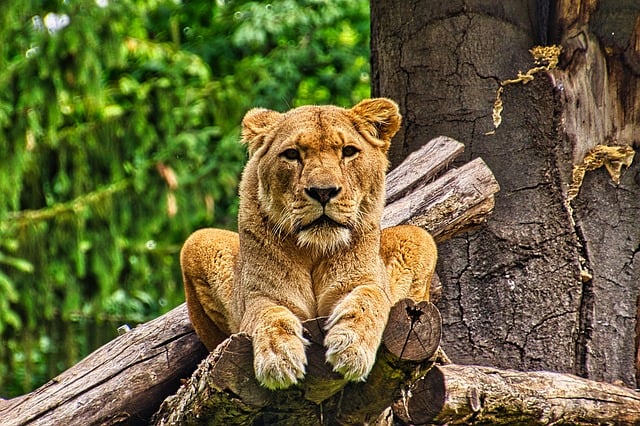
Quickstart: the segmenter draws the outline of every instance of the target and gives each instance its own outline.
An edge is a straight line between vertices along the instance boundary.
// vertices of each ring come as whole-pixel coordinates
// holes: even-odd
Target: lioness
[[[401,120],[397,105],[391,100],[380,98],[362,101],[350,109],[328,106],[304,106],[282,113],[264,109],[251,109],[243,119],[242,141],[247,144],[250,156],[240,183],[239,234],[219,229],[203,229],[193,233],[185,243],[180,258],[190,319],[200,338],[211,351],[231,333],[245,332],[252,336],[255,374],[260,383],[270,389],[286,388],[303,378],[306,364],[305,345],[301,320],[327,315],[325,344],[327,361],[348,380],[363,381],[372,368],[391,305],[400,299],[428,300],[430,284],[436,261],[436,246],[427,231],[411,226],[398,226],[381,231],[380,222],[385,200],[385,175],[388,165],[386,155],[391,139],[399,128]]]

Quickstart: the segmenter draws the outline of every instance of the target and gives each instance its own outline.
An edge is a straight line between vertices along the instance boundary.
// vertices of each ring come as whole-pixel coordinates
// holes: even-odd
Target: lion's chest
[[[322,317],[330,315],[334,307],[345,292],[344,273],[344,266],[329,260],[320,263],[310,270],[311,289],[313,294],[315,313],[315,317]]]
[[[299,319],[304,320],[325,316],[329,316],[336,301],[331,295],[336,292],[331,290],[336,288],[335,279],[334,275],[326,270],[322,271],[315,269],[310,269],[302,270],[296,267],[297,271],[291,271],[287,274],[287,281],[280,283],[283,285],[273,288],[272,297],[282,305],[288,307]]]

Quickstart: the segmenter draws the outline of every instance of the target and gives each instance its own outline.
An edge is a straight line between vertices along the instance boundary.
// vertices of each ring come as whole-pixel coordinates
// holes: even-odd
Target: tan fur
[[[306,364],[305,345],[301,321],[327,315],[325,344],[327,360],[349,380],[364,380],[372,368],[391,305],[401,298],[410,297],[416,300],[428,300],[430,284],[436,261],[436,247],[430,235],[418,227],[400,226],[380,231],[380,221],[384,205],[384,179],[388,164],[386,155],[391,139],[399,128],[401,118],[396,103],[381,98],[362,101],[351,109],[328,106],[305,106],[283,113],[262,109],[249,110],[243,121],[243,142],[248,145],[250,156],[240,183],[239,233],[213,229],[198,230],[188,238],[181,252],[181,263],[189,314],[196,331],[209,350],[213,350],[229,333],[246,332],[253,337],[255,377],[270,389],[286,388],[304,377]]]

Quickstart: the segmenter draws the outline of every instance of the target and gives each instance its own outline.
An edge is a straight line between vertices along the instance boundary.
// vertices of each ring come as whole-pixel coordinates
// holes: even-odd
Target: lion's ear
[[[251,155],[262,146],[264,139],[263,135],[277,122],[281,115],[281,113],[263,108],[255,108],[248,111],[245,115],[242,121],[242,131],[241,135],[243,143],[247,145],[249,149],[249,154]]]
[[[386,150],[389,146],[391,139],[396,133],[399,130],[402,118],[399,111],[398,105],[392,100],[384,98],[365,99],[353,107],[349,110],[364,121],[365,127],[360,131],[365,131],[371,136],[383,142],[383,148]]]

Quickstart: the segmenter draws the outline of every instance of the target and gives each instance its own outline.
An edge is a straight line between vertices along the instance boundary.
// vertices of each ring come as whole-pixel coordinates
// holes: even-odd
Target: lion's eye
[[[343,158],[349,158],[353,157],[360,152],[360,150],[354,146],[350,145],[349,145],[342,148],[342,154]]]
[[[293,161],[301,160],[300,159],[300,155],[298,151],[298,150],[291,148],[286,150],[281,153],[281,156],[288,160]]]

